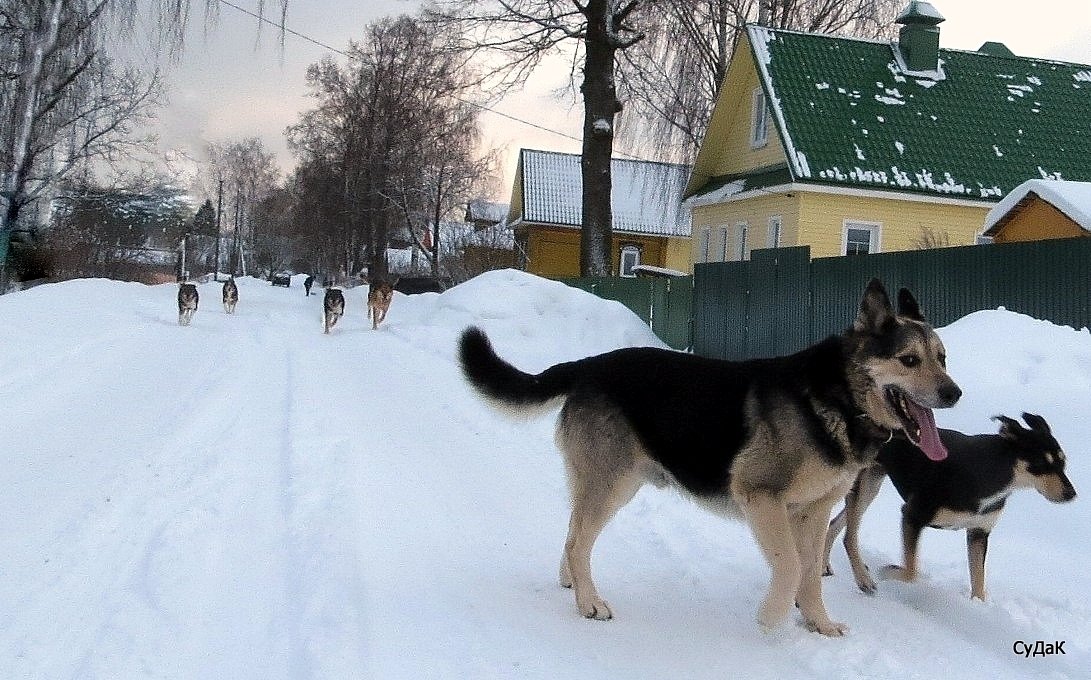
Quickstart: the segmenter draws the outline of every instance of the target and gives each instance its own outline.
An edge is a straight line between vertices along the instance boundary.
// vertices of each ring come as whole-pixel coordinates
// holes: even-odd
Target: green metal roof
[[[719,202],[733,195],[792,183],[792,176],[787,166],[782,164],[775,167],[756,170],[751,172],[711,177],[706,184],[693,194],[696,204]]]
[[[939,49],[939,69],[928,76],[906,74],[894,44],[749,26],[748,35],[768,99],[785,145],[794,180],[995,201],[1024,181],[1035,178],[1091,181],[1091,66],[999,54]]]

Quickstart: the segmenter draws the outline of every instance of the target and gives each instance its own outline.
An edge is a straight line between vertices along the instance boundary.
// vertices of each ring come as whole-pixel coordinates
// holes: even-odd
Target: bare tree
[[[178,53],[191,11],[191,0],[4,0],[0,5],[0,292],[6,286],[9,243],[22,211],[77,168],[88,175],[91,162],[113,160],[131,150],[124,147],[134,144],[133,130],[143,122],[158,101],[160,78],[157,70],[149,74],[116,67],[107,56],[106,44],[119,36],[130,36],[137,16],[147,16],[158,30],[152,39]],[[214,21],[220,4],[217,0],[204,0],[204,16]],[[272,2],[259,0],[256,13],[259,28]],[[282,26],[288,0],[279,0]]]
[[[363,270],[365,263],[370,278],[384,278],[387,273],[386,250],[392,236],[404,228],[411,239],[419,240],[423,227],[444,213],[459,199],[453,198],[480,171],[472,158],[478,136],[476,109],[463,99],[469,95],[468,71],[459,54],[441,49],[437,36],[418,20],[405,16],[371,24],[363,41],[349,45],[349,63],[342,65],[328,58],[310,68],[307,76],[318,105],[300,116],[300,122],[288,129],[289,143],[301,161],[303,188],[328,194],[335,184],[340,190],[337,213],[320,207],[321,224],[333,238],[339,259],[338,266],[351,275]]]
[[[581,274],[585,276],[608,276],[612,271],[612,239],[611,170],[616,115],[623,109],[615,84],[617,53],[630,49],[644,39],[644,33],[636,29],[633,20],[645,0],[441,0],[432,15],[438,22],[455,27],[451,35],[462,36],[457,45],[470,53],[486,52],[501,57],[501,64],[490,71],[506,84],[525,82],[545,55],[556,51],[560,45],[575,42],[573,72],[582,71],[583,79],[580,89],[583,97],[584,115],[581,169],[582,185],[582,214],[580,260]]]
[[[917,237],[913,239],[912,244],[915,249],[924,250],[949,247],[952,245],[949,232],[929,225],[920,224],[919,232]]]
[[[254,266],[268,276],[289,268],[296,259],[299,248],[297,241],[297,230],[292,209],[293,195],[288,189],[277,187],[256,203],[252,211],[256,224],[260,225],[253,238]]]
[[[146,77],[133,70],[116,69],[103,50],[104,30],[109,7],[108,0],[6,0],[0,13],[0,35],[4,38],[0,52],[0,287],[7,278],[7,251],[21,211],[75,169],[97,159],[116,157],[131,140],[132,126],[141,122],[157,102],[159,79],[157,71]]]
[[[451,98],[432,99],[428,119],[423,121],[426,132],[422,139],[423,143],[412,154],[413,173],[400,178],[386,196],[398,209],[404,220],[404,226],[417,251],[428,256],[432,277],[441,278],[440,254],[448,252],[440,225],[462,210],[470,198],[481,193],[494,178],[497,161],[497,153],[478,154],[481,138],[476,107]],[[444,140],[440,146],[431,140]]]
[[[643,144],[670,160],[678,162],[691,162],[703,137],[738,40],[746,24],[755,21],[769,27],[876,38],[893,34],[893,19],[905,0],[660,0],[650,6],[645,19],[648,37],[637,48],[624,53],[621,83],[635,113],[634,119],[627,121]]]
[[[225,203],[232,234],[230,270],[233,274],[247,275],[246,253],[252,248],[255,235],[264,227],[257,219],[255,207],[279,186],[279,173],[273,153],[266,150],[260,138],[251,137],[230,142],[209,144],[207,149],[213,176],[224,181]]]

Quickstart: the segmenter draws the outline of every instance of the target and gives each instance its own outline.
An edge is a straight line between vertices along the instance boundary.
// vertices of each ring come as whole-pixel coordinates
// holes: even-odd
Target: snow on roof
[[[612,200],[614,229],[623,232],[668,236],[689,237],[691,232],[689,210],[680,203],[690,168],[684,165],[621,159],[612,160]],[[580,227],[582,220],[582,181],[580,155],[527,149],[520,152],[520,167],[523,185],[522,221]]]
[[[643,273],[654,276],[667,277],[683,277],[688,275],[686,273],[678,270],[644,264],[640,264],[633,267],[632,272],[639,274]]]
[[[507,216],[509,209],[509,205],[505,203],[492,202],[481,199],[470,200],[467,206],[466,217],[466,221],[490,221],[496,223],[503,221]]]
[[[1002,219],[1010,214],[1017,205],[1033,193],[1062,212],[1085,230],[1091,231],[1091,182],[1083,182],[1047,179],[1031,179],[1021,184],[1010,192],[990,210],[985,219],[984,234],[989,235]]]
[[[749,44],[794,180],[950,196],[991,203],[1029,177],[1091,180],[1091,66],[962,50],[939,49],[940,70],[928,77],[906,70],[897,43],[813,34],[750,25],[747,30]]]

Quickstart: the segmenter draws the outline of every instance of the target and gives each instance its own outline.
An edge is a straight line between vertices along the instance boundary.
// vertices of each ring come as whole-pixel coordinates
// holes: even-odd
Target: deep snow
[[[373,332],[365,318],[365,290],[347,290],[348,312],[329,337],[321,334],[321,296],[304,297],[299,276],[288,290],[243,278],[238,314],[223,314],[218,284],[201,285],[202,305],[190,327],[176,325],[175,287],[73,280],[0,297],[0,433],[0,518],[0,678],[673,678],[1086,677],[1091,666],[1091,618],[1086,567],[1091,521],[1084,499],[1056,506],[1029,490],[1014,495],[989,544],[988,603],[970,601],[963,533],[929,530],[923,536],[921,583],[884,582],[871,598],[857,591],[838,543],[824,595],[832,617],[850,624],[848,637],[832,640],[803,630],[797,616],[771,633],[762,633],[753,619],[767,582],[767,569],[745,526],[707,514],[676,493],[645,489],[609,526],[596,546],[595,581],[617,615],[611,623],[583,620],[555,578],[568,514],[563,468],[552,442],[552,418],[517,423],[493,413],[468,391],[453,360],[457,335],[468,323],[483,325],[500,354],[526,370],[623,346],[661,343],[624,307],[527,274],[492,272],[440,295],[396,296],[385,326]],[[966,394],[956,409],[937,412],[940,425],[976,432],[993,431],[992,414],[1043,413],[1069,455],[1069,474],[1080,493],[1091,493],[1091,459],[1082,443],[1091,439],[1091,334],[998,310],[977,312],[941,330],[952,373]],[[874,567],[899,559],[898,497],[888,484],[865,519],[861,535],[864,557]],[[1023,659],[1013,643],[1065,640],[1064,655]]]

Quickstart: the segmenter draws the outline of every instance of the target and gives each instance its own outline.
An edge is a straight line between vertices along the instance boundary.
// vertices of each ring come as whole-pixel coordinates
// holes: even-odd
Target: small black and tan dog
[[[239,297],[239,293],[237,285],[232,275],[223,285],[223,303],[224,309],[227,314],[234,314]]]
[[[177,296],[179,316],[179,325],[189,325],[198,307],[199,297],[196,285],[192,283],[181,283],[178,292]]]
[[[342,290],[335,288],[327,288],[325,292],[323,303],[324,309],[324,333],[328,334],[331,329],[344,314],[345,302]]]
[[[972,598],[985,599],[985,558],[989,536],[1000,517],[1008,496],[1017,488],[1033,488],[1050,501],[1057,503],[1071,501],[1077,494],[1065,471],[1065,455],[1043,417],[1029,413],[1022,413],[1029,430],[1012,418],[997,415],[999,434],[967,435],[950,429],[939,429],[939,435],[949,454],[943,461],[928,460],[914,445],[903,439],[894,439],[881,448],[875,464],[864,469],[846,498],[845,507],[830,523],[826,541],[827,574],[830,549],[838,534],[847,526],[844,543],[858,587],[868,594],[877,588],[859,554],[858,535],[861,518],[878,493],[884,478],[889,475],[903,500],[901,526],[904,564],[884,568],[883,577],[910,582],[917,577],[917,549],[920,535],[925,527],[966,530]]]

